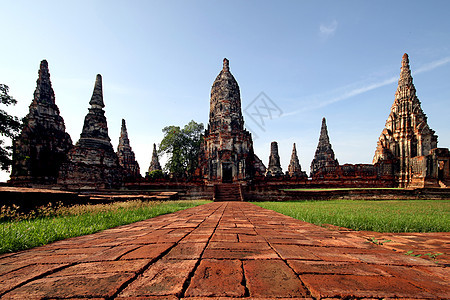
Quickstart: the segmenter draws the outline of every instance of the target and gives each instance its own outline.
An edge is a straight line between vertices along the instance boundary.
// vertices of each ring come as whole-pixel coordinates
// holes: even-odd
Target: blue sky
[[[207,124],[211,84],[221,69],[224,56],[230,60],[230,69],[241,87],[242,107],[252,111],[255,98],[262,92],[280,109],[270,118],[266,117],[262,126],[244,114],[245,125],[253,132],[255,152],[267,165],[271,141],[278,141],[283,170],[287,170],[293,143],[296,143],[302,169],[308,172],[318,141],[322,116],[326,117],[331,143],[340,163],[371,163],[379,134],[382,130],[394,99],[403,53],[408,52],[418,97],[427,116],[430,127],[436,131],[439,147],[450,147],[450,128],[448,124],[450,101],[450,1],[136,1],[19,1],[1,1],[0,82],[10,86],[10,94],[20,102],[8,111],[20,117],[26,116],[35,88],[39,64],[42,59],[48,60],[56,100],[66,124],[67,131],[75,143],[79,138],[97,73],[102,73],[106,116],[113,147],[117,147],[122,117],[126,119],[130,140],[143,174],[149,167],[153,143],[159,143],[163,136],[161,129],[169,124],[182,126],[192,120]],[[0,173],[0,182],[8,178],[8,173]]]

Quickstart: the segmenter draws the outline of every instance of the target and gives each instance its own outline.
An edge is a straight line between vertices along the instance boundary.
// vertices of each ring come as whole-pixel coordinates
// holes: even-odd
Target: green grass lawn
[[[38,246],[43,245],[59,240],[94,233],[106,229],[139,221],[165,214],[204,204],[210,201],[195,200],[191,201],[184,201],[150,202],[136,201],[120,202],[111,204],[89,205],[79,205],[72,207],[63,207],[56,209],[43,209],[39,215],[21,216],[15,220],[2,219],[0,222],[0,253],[13,252]]]
[[[255,202],[256,205],[279,212],[297,219],[318,225],[329,224],[350,228],[354,230],[362,230],[382,232],[450,232],[450,200],[379,200],[375,201],[359,200],[331,200],[329,201],[311,201],[289,202]]]
[[[299,188],[297,189],[282,189],[285,191],[341,191],[360,190],[399,190],[402,188]]]

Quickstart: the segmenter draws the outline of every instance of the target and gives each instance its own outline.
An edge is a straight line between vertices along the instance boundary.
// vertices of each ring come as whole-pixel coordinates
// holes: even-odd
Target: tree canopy
[[[169,157],[164,169],[167,172],[169,172],[176,177],[189,178],[193,175],[198,165],[198,158],[204,125],[191,120],[182,130],[179,126],[168,126],[163,129],[164,137],[159,146],[159,152],[162,154],[167,154]]]
[[[12,146],[6,146],[5,141],[3,137],[11,138],[12,139],[19,133],[20,123],[18,118],[14,116],[9,115],[6,111],[0,108],[0,133],[2,137],[0,140],[0,168],[3,170],[8,170],[12,162],[11,158]],[[17,102],[13,97],[9,95],[9,86],[0,83],[0,95],[1,105],[9,106],[10,105],[15,105]]]

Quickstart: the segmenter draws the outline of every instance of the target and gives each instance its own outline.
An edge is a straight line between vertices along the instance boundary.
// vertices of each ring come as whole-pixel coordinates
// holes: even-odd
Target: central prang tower
[[[229,67],[229,61],[225,58],[223,61],[223,68],[213,83],[211,91],[209,123],[206,130],[199,160],[199,167],[201,175],[207,182],[232,182],[248,180],[253,177],[255,171],[253,167],[255,159],[251,134],[244,127],[244,122],[241,109],[241,105],[240,90],[237,82],[231,73]]]

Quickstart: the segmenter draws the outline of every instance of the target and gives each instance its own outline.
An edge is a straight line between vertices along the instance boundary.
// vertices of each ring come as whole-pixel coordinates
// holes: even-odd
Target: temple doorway
[[[232,183],[233,179],[232,174],[232,164],[230,163],[222,163],[222,182],[225,183]]]
[[[439,161],[438,164],[438,180],[442,181],[443,179],[444,181],[444,170],[445,162],[443,161]]]

